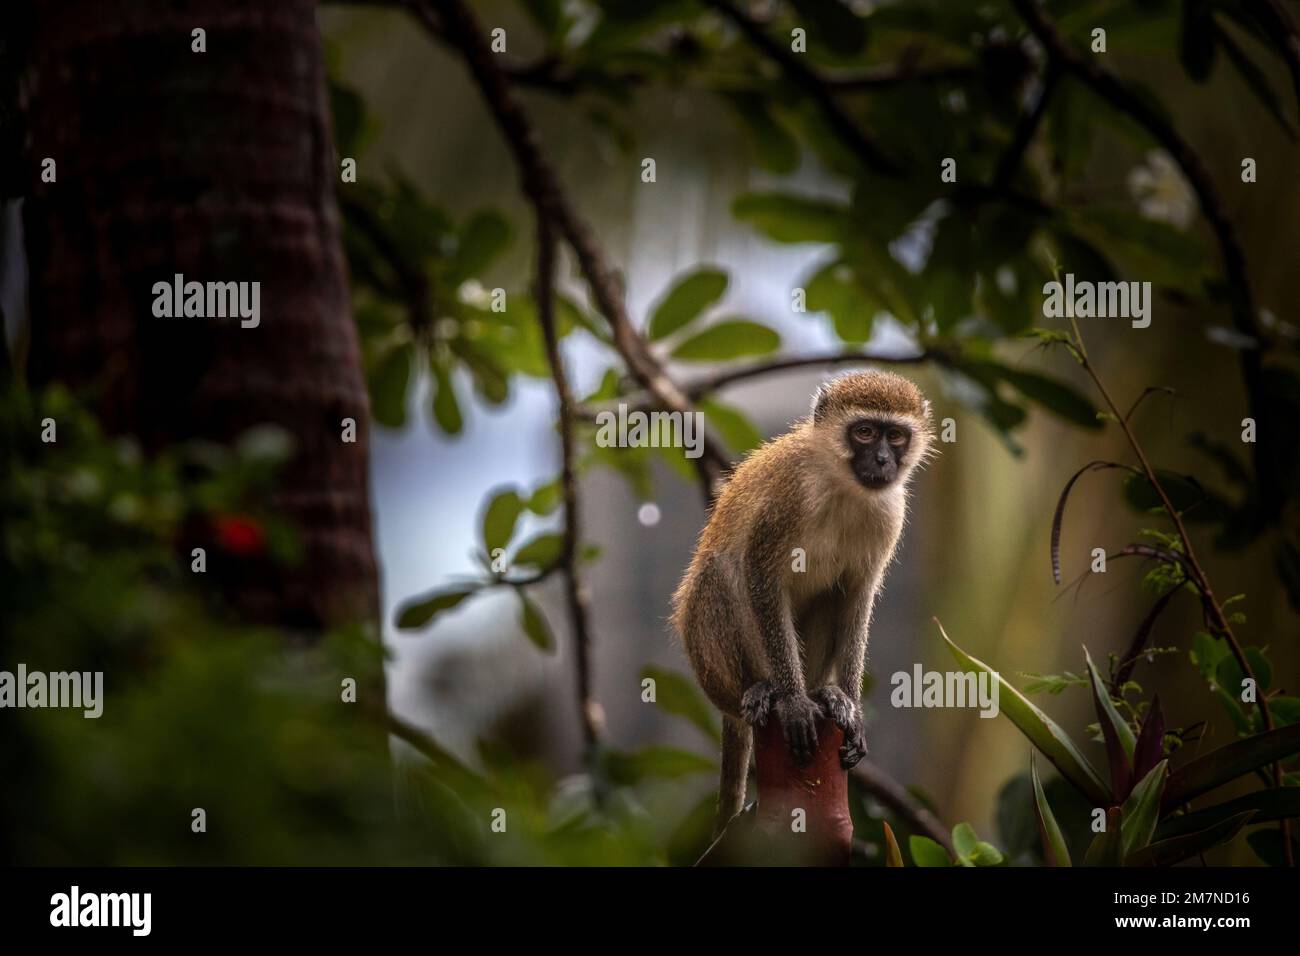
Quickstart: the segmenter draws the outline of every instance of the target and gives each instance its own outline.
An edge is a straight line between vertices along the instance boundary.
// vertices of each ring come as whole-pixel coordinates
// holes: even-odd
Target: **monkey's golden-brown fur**
[[[674,599],[673,623],[704,692],[724,714],[723,768],[718,821],[719,829],[742,807],[753,725],[777,715],[797,755],[815,746],[815,720],[824,714],[846,729],[846,764],[862,756],[860,690],[871,608],[904,524],[909,474],[930,454],[932,438],[929,405],[913,383],[890,372],[866,372],[844,376],[826,383],[814,397],[813,413],[786,434],[757,449],[737,468],[719,496]],[[896,458],[896,476],[879,487],[867,487],[855,471],[855,446],[848,434],[858,420],[911,436],[903,451],[873,449],[878,461]]]

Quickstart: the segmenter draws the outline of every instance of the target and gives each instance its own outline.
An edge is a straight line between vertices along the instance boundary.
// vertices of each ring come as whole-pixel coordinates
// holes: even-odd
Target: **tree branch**
[[[1059,78],[1059,70],[1053,60],[1048,66],[1043,77],[1041,90],[1033,106],[1020,117],[1011,144],[1001,157],[993,179],[993,190],[999,192],[1007,190],[1042,122]]]
[[[955,856],[950,835],[933,813],[913,799],[906,789],[879,767],[868,760],[862,760],[850,771],[850,775],[868,792],[915,830],[927,836],[942,845],[951,856]]]
[[[523,189],[540,213],[546,217],[571,246],[597,306],[610,324],[615,346],[638,382],[665,408],[685,414],[690,411],[690,402],[668,375],[630,319],[613,272],[585,222],[578,215],[540,151],[535,131],[495,59],[472,13],[461,0],[437,0],[438,13],[434,13],[427,1],[414,0],[414,13],[430,29],[441,29],[463,56],[519,166]],[[703,453],[695,462],[706,497],[710,497],[731,463],[721,449],[706,434]]]
[[[844,111],[836,101],[825,81],[788,48],[770,37],[760,23],[727,0],[706,0],[707,4],[733,23],[754,47],[780,66],[797,86],[801,88],[819,109],[828,125],[852,150],[877,172],[892,178],[902,178],[903,171],[896,161],[884,154],[874,140],[863,131]]]
[[[1280,0],[1247,0],[1245,5],[1266,28],[1270,27],[1278,34],[1276,38],[1290,73],[1297,98],[1297,106],[1300,107],[1300,36],[1297,32],[1296,24]]]
[[[1259,321],[1241,241],[1207,168],[1193,148],[1153,106],[1127,88],[1116,76],[1069,46],[1038,0],[1012,0],[1022,18],[1060,68],[1072,74],[1113,107],[1136,121],[1173,158],[1195,193],[1218,246],[1230,294],[1232,321],[1237,330],[1253,339],[1257,346],[1238,351],[1250,411],[1265,434],[1271,434],[1274,414],[1263,391],[1261,352],[1271,345],[1270,337]],[[1264,446],[1257,443],[1252,453],[1266,514],[1275,514],[1287,497],[1277,478],[1263,458]]]
[[[579,712],[588,758],[592,756],[603,730],[604,712],[593,692],[588,597],[579,573],[580,523],[577,487],[576,462],[573,433],[574,401],[560,348],[554,312],[555,294],[555,243],[551,225],[540,209],[537,216],[537,254],[536,303],[557,398],[562,461],[561,477],[565,514],[563,541],[558,564],[563,568],[568,606],[574,636]]]

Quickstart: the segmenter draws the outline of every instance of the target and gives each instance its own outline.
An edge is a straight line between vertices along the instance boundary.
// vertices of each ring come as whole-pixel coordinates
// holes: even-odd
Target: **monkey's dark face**
[[[903,473],[906,455],[912,440],[912,430],[906,425],[885,419],[863,418],[852,421],[847,427],[847,442],[852,455],[850,465],[857,480],[866,488],[876,490],[889,486]]]

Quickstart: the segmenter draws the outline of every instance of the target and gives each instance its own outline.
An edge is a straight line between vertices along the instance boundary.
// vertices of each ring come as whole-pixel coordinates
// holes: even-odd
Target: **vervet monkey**
[[[754,726],[762,726],[772,713],[779,718],[787,743],[798,763],[808,762],[817,747],[815,724],[823,714],[842,728],[846,739],[838,754],[845,768],[854,766],[865,753],[860,698],[870,615],[905,521],[909,477],[930,454],[933,437],[929,404],[914,383],[894,373],[873,371],[842,376],[823,384],[814,396],[812,414],[788,433],[755,450],[735,471],[718,498],[674,599],[672,620],[703,690],[724,715],[717,832],[743,807]]]

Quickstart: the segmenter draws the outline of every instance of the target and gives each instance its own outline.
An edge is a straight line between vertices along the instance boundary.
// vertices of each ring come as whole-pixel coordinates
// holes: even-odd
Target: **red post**
[[[818,748],[811,762],[800,767],[793,759],[778,720],[773,716],[764,727],[755,728],[754,747],[756,768],[757,800],[755,807],[738,817],[700,860],[700,865],[766,865],[849,866],[852,840],[852,823],[848,805],[847,771],[840,764],[839,749],[843,743],[843,732],[832,722],[823,718],[817,725]]]

